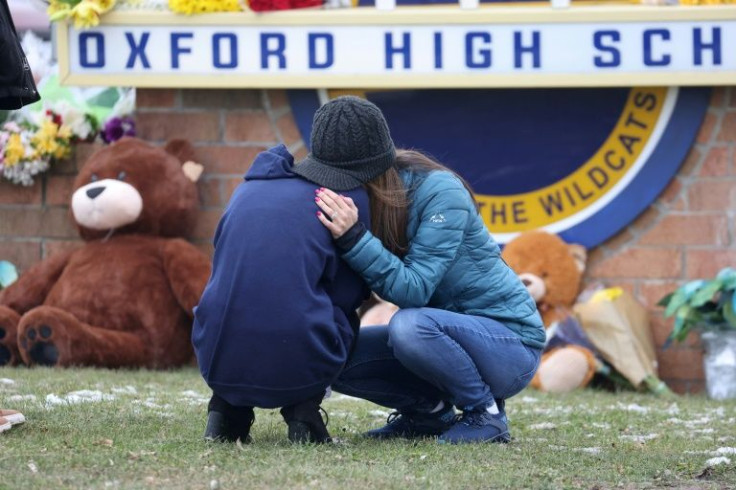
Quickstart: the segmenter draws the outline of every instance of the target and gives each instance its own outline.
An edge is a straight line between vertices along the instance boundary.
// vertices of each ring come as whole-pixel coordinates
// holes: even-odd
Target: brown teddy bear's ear
[[[587,253],[586,249],[582,245],[576,244],[568,244],[568,251],[575,261],[577,267],[582,274],[586,270]]]
[[[164,148],[166,152],[176,157],[182,164],[188,161],[194,160],[195,154],[195,149],[188,140],[180,139],[173,139],[168,141]]]

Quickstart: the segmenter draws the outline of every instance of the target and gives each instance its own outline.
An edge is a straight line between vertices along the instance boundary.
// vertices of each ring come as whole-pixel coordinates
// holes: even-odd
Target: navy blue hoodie
[[[202,376],[215,393],[233,405],[274,408],[297,403],[320,393],[336,379],[345,363],[358,326],[356,310],[369,293],[365,283],[340,258],[329,232],[316,217],[315,190],[318,186],[292,173],[293,158],[282,144],[259,154],[245,177],[245,182],[236,189],[217,228],[214,240],[215,249],[212,274],[195,311],[192,339]],[[362,222],[369,224],[368,194],[362,188],[344,193],[354,199]]]

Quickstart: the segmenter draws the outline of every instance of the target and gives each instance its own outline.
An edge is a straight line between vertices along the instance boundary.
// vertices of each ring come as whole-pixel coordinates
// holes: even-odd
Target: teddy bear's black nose
[[[522,282],[526,288],[527,287],[530,285],[531,285],[532,281],[526,278],[524,278],[523,280],[522,278]]]
[[[87,196],[91,199],[95,198],[99,195],[105,190],[105,186],[99,186],[101,187],[96,187],[88,189],[86,192]]]

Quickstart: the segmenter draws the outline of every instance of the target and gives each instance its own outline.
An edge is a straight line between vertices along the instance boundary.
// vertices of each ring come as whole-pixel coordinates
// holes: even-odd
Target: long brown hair
[[[427,155],[415,150],[409,150],[397,149],[395,165],[378,177],[367,183],[367,187],[370,199],[371,221],[372,233],[379,238],[384,246],[395,255],[402,259],[408,250],[407,228],[408,222],[408,209],[411,202],[411,196],[414,189],[407,189],[399,173],[402,169],[414,172],[426,173],[439,170],[453,173],[463,184],[474,203],[473,191],[467,182],[456,173]]]

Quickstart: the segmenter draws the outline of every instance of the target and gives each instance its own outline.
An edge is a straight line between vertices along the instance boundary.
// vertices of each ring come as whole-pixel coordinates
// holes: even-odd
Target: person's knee
[[[423,351],[423,339],[427,339],[431,329],[431,322],[428,322],[426,317],[421,309],[404,309],[397,312],[391,320],[388,331],[389,335],[389,344],[392,348],[395,356],[400,359],[411,356]]]

